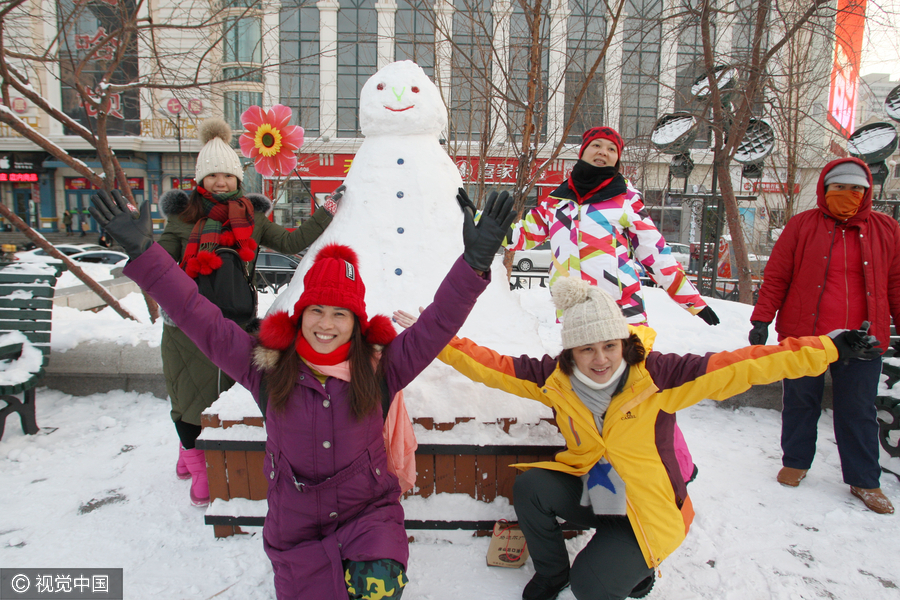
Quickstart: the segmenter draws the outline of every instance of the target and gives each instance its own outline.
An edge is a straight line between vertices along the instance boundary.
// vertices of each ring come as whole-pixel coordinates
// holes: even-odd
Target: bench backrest
[[[13,331],[21,332],[33,344],[42,351],[44,357],[43,364],[47,365],[49,359],[52,311],[54,288],[62,267],[54,264],[37,266],[31,265],[18,265],[14,264],[0,265],[0,334]]]

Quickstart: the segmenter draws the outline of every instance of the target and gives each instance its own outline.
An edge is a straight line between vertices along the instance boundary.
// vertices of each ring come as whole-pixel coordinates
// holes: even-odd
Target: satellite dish
[[[720,91],[727,91],[733,89],[737,79],[737,71],[729,65],[719,65],[713,69],[713,76],[718,78],[717,86]],[[704,99],[710,95],[711,91],[708,75],[704,74],[697,78],[691,88],[691,94],[698,99]]]
[[[689,113],[682,112],[665,115],[658,120],[650,134],[650,141],[660,152],[671,154],[680,154],[685,152],[690,148],[697,136],[697,120],[695,116]]]
[[[868,124],[856,130],[848,139],[847,148],[849,155],[861,159],[868,164],[878,163],[885,160],[893,154],[898,148],[898,137],[894,126],[885,122]]]
[[[735,161],[742,164],[753,164],[762,162],[774,149],[775,141],[775,136],[772,127],[766,122],[760,119],[755,118],[751,118],[746,132],[734,156]]]
[[[895,121],[900,122],[900,85],[897,85],[888,95],[885,101],[885,110],[888,117]]]

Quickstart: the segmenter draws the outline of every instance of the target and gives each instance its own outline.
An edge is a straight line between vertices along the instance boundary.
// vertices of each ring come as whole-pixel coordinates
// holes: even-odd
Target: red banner
[[[866,0],[838,0],[835,30],[835,47],[827,119],[847,139],[853,133],[856,99],[859,82],[859,77],[865,20]]]

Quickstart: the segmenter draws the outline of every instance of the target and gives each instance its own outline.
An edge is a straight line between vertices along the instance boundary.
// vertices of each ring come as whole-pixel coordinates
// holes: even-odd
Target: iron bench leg
[[[6,402],[7,406],[0,410],[0,439],[2,439],[5,427],[5,422],[8,415],[14,413],[18,413],[20,418],[24,434],[33,435],[40,431],[36,423],[35,406],[35,388],[31,388],[22,392],[23,397],[22,400],[13,395],[6,394],[0,395],[0,400]]]

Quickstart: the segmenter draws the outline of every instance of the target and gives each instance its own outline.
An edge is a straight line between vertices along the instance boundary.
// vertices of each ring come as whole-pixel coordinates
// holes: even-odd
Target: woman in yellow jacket
[[[563,311],[562,330],[563,353],[555,358],[508,357],[458,337],[438,357],[474,381],[524,397],[537,400],[552,408],[567,447],[551,461],[516,466],[525,472],[517,477],[514,489],[515,509],[537,572],[522,592],[524,600],[551,600],[570,583],[577,600],[643,597],[653,585],[655,568],[683,542],[695,514],[673,450],[671,421],[675,412],[707,398],[722,400],[747,390],[751,385],[823,373],[831,362],[847,358],[874,358],[877,342],[860,331],[840,331],[824,336],[785,339],[779,346],[752,346],[735,351],[683,356],[651,351],[656,332],[647,327],[630,327],[613,299],[600,289],[575,278],[561,278],[552,289],[555,305]],[[558,518],[597,531],[570,567]]]

